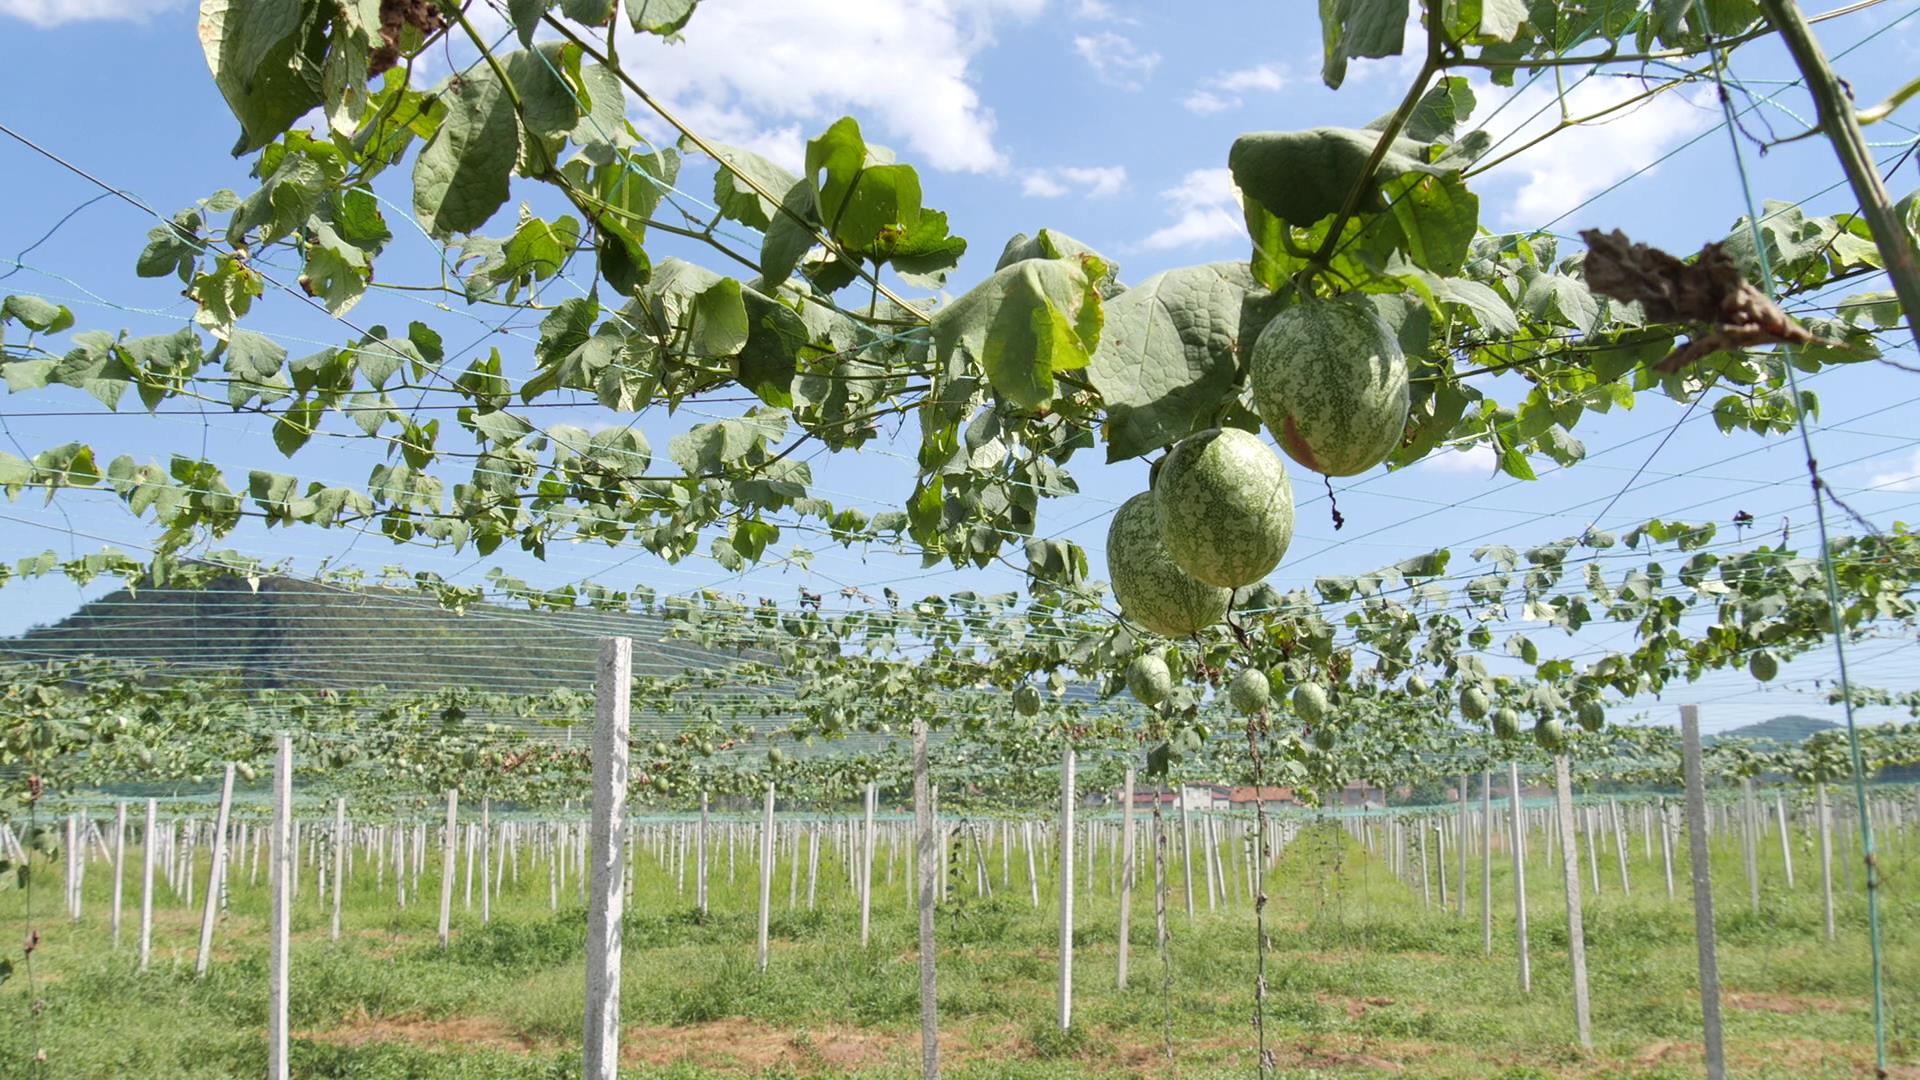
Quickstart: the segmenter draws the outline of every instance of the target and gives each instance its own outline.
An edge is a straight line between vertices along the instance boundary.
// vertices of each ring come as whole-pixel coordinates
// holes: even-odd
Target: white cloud
[[[1864,486],[1880,492],[1910,492],[1920,490],[1920,450],[1915,450],[1907,461],[1872,474]]]
[[[1245,233],[1238,192],[1233,183],[1230,171],[1224,167],[1189,171],[1176,186],[1161,193],[1180,214],[1175,222],[1150,234],[1141,244],[1147,249],[1162,250],[1194,246],[1219,241]]]
[[[1111,31],[1102,31],[1094,34],[1076,36],[1073,42],[1076,53],[1092,67],[1097,77],[1104,82],[1127,89],[1138,89],[1151,77],[1161,60],[1159,52],[1141,49],[1129,38]]]
[[[1275,92],[1292,82],[1292,75],[1284,64],[1261,64],[1250,67],[1222,72],[1207,79],[1181,102],[1189,111],[1202,115],[1209,115],[1239,107],[1244,103],[1242,95],[1251,91]]]
[[[1707,91],[1692,97],[1671,91],[1557,133],[1489,171],[1490,179],[1519,182],[1513,198],[1500,200],[1502,221],[1509,226],[1539,227],[1561,216],[1615,183],[1660,159],[1671,149],[1706,128],[1717,118]],[[1499,144],[1492,153],[1508,152],[1553,129],[1562,114],[1553,89],[1536,85],[1520,92],[1489,130]],[[1627,80],[1588,80],[1577,84],[1566,94],[1566,107],[1570,116],[1579,117],[1595,114],[1643,91],[1639,82]],[[1482,116],[1499,106],[1505,96],[1484,85],[1475,85]]]
[[[623,32],[619,50],[623,66],[693,129],[718,141],[751,147],[790,168],[800,168],[806,140],[843,115],[856,115],[869,142],[896,145],[913,164],[953,171],[987,172],[1004,168],[1008,161],[995,142],[996,118],[977,90],[972,62],[992,44],[996,23],[1029,18],[1044,8],[1044,0],[874,0],[856,5],[839,0],[787,0],[776,5],[750,0],[704,0],[679,43]],[[656,119],[636,113],[634,121],[654,136],[671,135]],[[497,9],[477,7],[497,33],[505,26]]]
[[[1089,21],[1131,21],[1121,19],[1110,4],[1102,0],[1077,0],[1073,8],[1072,14],[1077,19]]]
[[[1125,166],[1089,166],[1031,170],[1022,179],[1022,193],[1031,197],[1058,198],[1078,189],[1087,197],[1096,198],[1116,194],[1126,186],[1127,174]]]
[[[1490,445],[1478,444],[1463,450],[1444,450],[1431,453],[1414,466],[1429,472],[1451,474],[1469,474],[1485,477],[1494,474],[1498,458]]]
[[[20,19],[42,28],[51,27],[70,22],[111,20],[144,21],[154,14],[183,5],[182,0],[0,0],[0,16]]]

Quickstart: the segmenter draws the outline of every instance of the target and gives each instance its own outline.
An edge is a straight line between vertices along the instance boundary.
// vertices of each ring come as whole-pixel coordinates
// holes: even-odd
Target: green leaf
[[[772,215],[762,245],[759,264],[764,286],[770,289],[783,285],[816,241],[809,225],[818,225],[818,197],[811,180],[803,179],[796,182],[784,195],[782,201],[783,212]]]
[[[540,24],[542,15],[554,0],[509,0],[509,16],[523,47],[531,47],[534,32]]]
[[[681,30],[690,19],[699,0],[625,0],[628,17],[634,31],[666,36],[674,34]]]
[[[793,383],[797,372],[799,351],[809,343],[808,328],[800,316],[785,305],[754,290],[748,289],[742,292],[749,324],[748,337],[737,358],[738,380],[768,405],[784,409],[793,405]]]
[[[457,78],[440,96],[447,105],[446,117],[414,165],[414,212],[422,227],[434,235],[474,231],[482,227],[508,198],[510,177],[516,162],[520,144],[520,127],[503,87],[489,72],[481,70]]]
[[[1236,186],[1282,222],[1304,228],[1338,211],[1359,178],[1381,135],[1373,131],[1325,127],[1302,131],[1250,133],[1238,137],[1229,152],[1229,167]],[[1445,175],[1450,171],[1425,161],[1425,145],[1403,137],[1393,141],[1362,195],[1359,210],[1377,212],[1386,208],[1381,186],[1407,174]]]
[[[201,247],[198,237],[203,222],[199,211],[190,209],[177,212],[170,223],[153,228],[147,235],[149,241],[136,262],[136,273],[142,277],[160,277],[175,275],[184,283],[191,279]]]
[[[569,65],[569,56],[577,62],[578,46],[556,42],[543,44],[510,53],[501,59],[502,66],[521,99],[520,120],[527,131],[546,136],[566,134],[574,128],[580,117],[579,99],[562,73]]]
[[[1525,453],[1517,447],[1508,446],[1501,449],[1499,464],[1502,471],[1516,479],[1531,481],[1537,478],[1535,473]]]
[[[1253,284],[1244,264],[1218,263],[1163,272],[1106,302],[1104,329],[1087,376],[1101,394],[1107,409],[1105,436],[1108,462],[1141,456],[1208,426],[1223,402],[1233,395],[1233,381],[1238,369],[1237,347],[1240,343],[1242,306]]]
[[[1408,0],[1320,0],[1324,55],[1322,77],[1328,88],[1338,89],[1344,81],[1348,59],[1396,56],[1403,52],[1405,27],[1408,20]]]
[[[715,171],[714,188],[715,204],[726,217],[754,229],[766,231],[778,210],[776,203],[755,193],[740,177],[748,177],[777,199],[790,191],[799,180],[792,173],[753,151],[717,144],[715,148],[724,164]],[[648,0],[629,0],[629,12],[645,4]]]
[[[1478,232],[1479,200],[1457,175],[1435,177],[1409,173],[1382,187],[1409,258],[1419,267],[1441,275],[1458,273]]]
[[[1583,280],[1559,273],[1544,273],[1536,276],[1526,284],[1520,304],[1537,319],[1576,329],[1583,335],[1591,333],[1599,317],[1599,305]]]
[[[306,262],[299,282],[303,290],[322,302],[329,314],[338,317],[350,310],[364,294],[372,275],[372,269],[365,253],[358,247],[347,243],[326,223],[315,220],[309,223],[311,240],[306,249]]]
[[[254,331],[235,329],[224,346],[224,368],[232,378],[265,385],[278,376],[287,356],[285,348],[271,338]]]
[[[1101,300],[1078,262],[1032,258],[1004,268],[936,314],[931,328],[941,361],[946,364],[956,350],[963,350],[984,366],[995,390],[1008,400],[1035,409],[1053,399],[1055,372],[1085,363],[1100,339]]]
[[[1081,256],[1090,256],[1104,268],[1095,283],[1104,297],[1110,298],[1124,290],[1117,283],[1120,268],[1119,264],[1107,259],[1091,247],[1068,235],[1052,229],[1043,228],[1031,237],[1023,233],[1016,234],[1006,244],[994,270],[999,270],[1025,259],[1038,258],[1073,260],[1091,266]]]
[[[1470,117],[1475,107],[1475,97],[1466,78],[1461,76],[1448,76],[1435,83],[1418,101],[1402,129],[1402,135],[1417,142],[1430,143],[1452,135],[1458,126]],[[1368,130],[1383,131],[1390,120],[1390,114],[1377,119],[1368,126]]]
[[[691,477],[721,473],[729,465],[765,448],[770,441],[785,437],[786,414],[777,410],[754,410],[743,417],[700,424],[669,441],[669,457]]]
[[[39,297],[15,293],[0,300],[0,323],[10,320],[18,322],[29,330],[38,333],[56,333],[70,328],[75,322],[72,312],[63,305],[56,304]]]
[[[36,359],[32,360],[13,360],[0,367],[0,375],[4,376],[10,393],[19,393],[42,388],[47,385],[59,362],[54,359]]]
[[[1449,277],[1432,282],[1432,291],[1438,301],[1460,305],[1468,309],[1477,324],[1495,338],[1504,338],[1517,334],[1519,327],[1518,317],[1502,297],[1490,287],[1480,282],[1469,279]]]
[[[559,6],[564,17],[592,27],[604,26],[609,22],[614,12],[615,0],[559,0]]]
[[[198,29],[203,51],[215,83],[242,128],[242,135],[232,152],[237,156],[259,149],[285,131],[289,125],[323,102],[317,80],[325,47],[326,19],[311,17],[303,0],[201,0]]]

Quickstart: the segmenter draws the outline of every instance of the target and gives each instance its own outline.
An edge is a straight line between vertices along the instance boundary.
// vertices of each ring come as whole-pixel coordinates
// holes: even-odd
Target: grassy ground
[[[1632,844],[1634,893],[1623,897],[1612,861],[1602,861],[1603,891],[1587,900],[1596,1050],[1575,1047],[1558,867],[1547,867],[1537,835],[1529,877],[1535,988],[1518,991],[1507,866],[1497,865],[1494,953],[1482,957],[1477,866],[1468,918],[1423,907],[1421,896],[1343,832],[1319,828],[1289,847],[1269,885],[1266,1038],[1280,1077],[1393,1074],[1426,1077],[1684,1077],[1701,1075],[1695,943],[1682,863],[1677,900],[1667,901],[1659,864]],[[753,971],[753,878],[744,849],[734,883],[719,860],[713,914],[703,919],[650,859],[643,862],[625,933],[623,1076],[683,1080],[729,1077],[905,1077],[917,1074],[917,975],[912,918],[900,877],[878,883],[874,946],[862,951],[844,872],[823,855],[819,908],[787,911],[784,865],[776,875],[772,970]],[[1058,933],[1050,901],[1031,909],[1017,856],[1012,887],[988,901],[973,896],[970,873],[940,916],[943,1062],[947,1076],[1047,1080],[1097,1076],[1252,1076],[1256,1059],[1254,926],[1246,903],[1186,916],[1175,876],[1169,965],[1155,954],[1151,890],[1135,897],[1133,987],[1115,990],[1117,905],[1102,866],[1079,909],[1075,1027],[1063,1035],[1053,1025]],[[546,872],[526,867],[485,928],[456,900],[455,945],[444,953],[433,945],[438,868],[430,859],[426,902],[400,912],[364,871],[349,886],[346,940],[332,944],[309,879],[294,914],[293,1071],[298,1078],[558,1078],[578,1075],[584,923],[569,886],[559,913],[549,911]],[[106,928],[107,872],[97,863],[86,879],[87,913],[77,926],[63,918],[57,874],[42,871],[31,894],[42,945],[0,990],[0,1076],[247,1078],[265,1071],[265,888],[236,885],[211,975],[192,975],[198,919],[162,888],[153,970],[135,971],[137,894],[131,886],[124,947],[113,952]],[[1864,903],[1843,896],[1839,943],[1825,942],[1812,849],[1798,852],[1799,887],[1786,891],[1775,841],[1762,869],[1768,886],[1761,915],[1750,914],[1737,845],[1716,856],[1721,968],[1728,993],[1728,1055],[1736,1077],[1846,1077],[1871,1075],[1872,1039]],[[1897,848],[1888,854],[1886,931],[1895,1075],[1917,1076],[1914,1016],[1920,1012],[1920,856]],[[26,894],[0,891],[0,940],[22,940]]]

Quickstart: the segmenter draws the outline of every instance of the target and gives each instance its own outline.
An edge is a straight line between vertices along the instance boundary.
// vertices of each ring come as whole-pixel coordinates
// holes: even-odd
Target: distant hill
[[[1833,722],[1800,715],[1784,715],[1719,733],[1718,738],[1738,738],[1759,741],[1766,741],[1784,745],[1796,745],[1816,733],[1840,726]]]
[[[421,690],[452,686],[515,693],[537,693],[564,686],[584,690],[593,685],[598,635],[633,636],[635,674],[671,674],[693,667],[722,666],[736,657],[665,639],[663,622],[651,616],[489,609],[457,614],[420,595],[394,590],[346,590],[291,578],[264,578],[255,586],[235,577],[196,590],[125,589],[89,603],[58,622],[0,642],[0,658],[39,660],[82,656],[153,661],[236,674],[254,688],[384,687]]]

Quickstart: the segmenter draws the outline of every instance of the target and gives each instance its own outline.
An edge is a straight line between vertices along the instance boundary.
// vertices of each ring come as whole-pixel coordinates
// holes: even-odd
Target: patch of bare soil
[[[423,1045],[446,1044],[522,1053],[539,1048],[537,1043],[499,1020],[488,1017],[461,1017],[433,1020],[422,1018],[377,1018],[361,1016],[349,1018],[343,1026],[320,1032],[295,1033],[297,1038],[354,1047],[381,1042],[400,1042]]]
[[[673,1026],[633,1025],[622,1033],[621,1056],[626,1063],[662,1066],[684,1062],[707,1068],[732,1068],[758,1072],[779,1068],[857,1070],[883,1063],[892,1052],[905,1048],[906,1040],[895,1034],[836,1026],[807,1029],[786,1029],[744,1018],[727,1018],[700,1024]]]
[[[1797,994],[1730,992],[1725,995],[1726,1004],[1733,1008],[1790,1015],[1812,1012],[1835,1012],[1846,1011],[1852,1007],[1846,1002],[1826,997]]]

